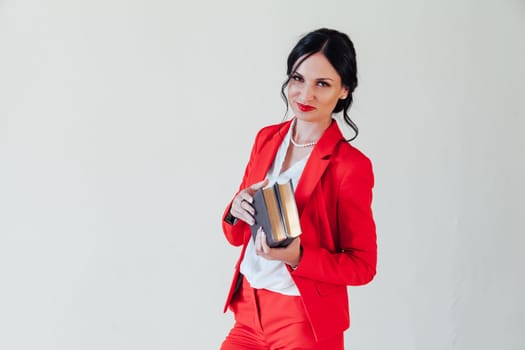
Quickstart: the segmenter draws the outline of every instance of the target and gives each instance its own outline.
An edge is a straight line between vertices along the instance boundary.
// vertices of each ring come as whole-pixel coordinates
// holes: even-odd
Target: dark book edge
[[[282,228],[286,237],[289,237],[289,235],[286,223],[286,219],[284,216],[284,212],[283,203],[280,191],[279,184],[276,182],[273,186],[273,190],[277,201],[279,214],[281,225]],[[291,183],[291,178],[288,183],[292,184]],[[281,239],[279,242],[282,241]]]
[[[264,214],[267,210],[265,200],[264,202],[264,197],[262,193],[262,189],[260,189],[253,195],[253,206],[255,211],[254,218],[255,223],[250,226],[252,237],[255,243],[255,238],[257,234],[259,227],[263,227],[263,230],[267,231],[265,229],[261,223],[266,220],[263,218]]]

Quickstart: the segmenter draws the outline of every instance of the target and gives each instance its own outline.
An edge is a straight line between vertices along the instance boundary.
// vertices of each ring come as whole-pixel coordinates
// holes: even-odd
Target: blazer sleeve
[[[339,190],[336,209],[337,213],[337,221],[336,226],[338,231],[335,236],[338,240],[340,251],[333,252],[321,247],[303,247],[303,255],[297,268],[292,271],[293,275],[333,284],[356,285],[362,285],[371,281],[375,275],[376,271],[377,255],[376,228],[371,207],[372,203],[372,190],[374,183],[373,171],[370,160],[364,156],[342,179]]]
[[[244,235],[249,226],[244,222],[238,219],[234,224],[228,223],[225,219],[229,212],[232,204],[233,198],[243,189],[253,184],[248,184],[248,178],[252,171],[255,164],[255,159],[259,149],[261,130],[256,136],[250,155],[248,162],[245,168],[244,174],[240,186],[230,202],[228,204],[222,216],[222,226],[225,237],[230,244],[234,246],[239,246],[243,244],[244,240]]]

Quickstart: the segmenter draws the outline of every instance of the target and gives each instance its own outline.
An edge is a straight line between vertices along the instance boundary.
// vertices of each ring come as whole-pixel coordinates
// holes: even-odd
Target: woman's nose
[[[302,101],[304,102],[312,100],[314,96],[314,91],[313,87],[309,86],[306,83],[302,88],[300,94]]]

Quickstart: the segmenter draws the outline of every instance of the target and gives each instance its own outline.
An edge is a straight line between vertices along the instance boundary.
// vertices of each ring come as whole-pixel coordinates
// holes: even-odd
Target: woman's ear
[[[341,101],[342,100],[346,99],[348,96],[349,91],[348,87],[344,86],[342,89],[340,97]]]

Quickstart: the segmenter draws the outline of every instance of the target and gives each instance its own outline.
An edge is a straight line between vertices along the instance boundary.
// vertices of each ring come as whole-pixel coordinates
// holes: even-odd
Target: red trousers
[[[262,289],[253,289],[243,277],[242,286],[236,293],[230,306],[235,316],[235,323],[221,346],[221,350],[300,350],[344,350],[343,334],[317,343],[303,306],[301,296],[288,296]]]

